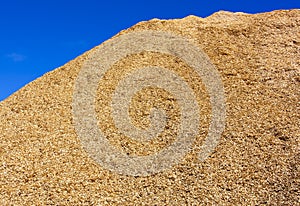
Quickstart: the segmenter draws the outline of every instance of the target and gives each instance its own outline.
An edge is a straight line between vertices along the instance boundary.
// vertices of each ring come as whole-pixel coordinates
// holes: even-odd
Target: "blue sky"
[[[62,65],[81,54],[113,36],[121,30],[128,28],[140,21],[144,21],[154,18],[170,19],[173,18],[180,18],[190,15],[196,15],[201,17],[205,17],[219,10],[233,11],[235,12],[240,11],[248,13],[257,13],[281,9],[285,9],[300,8],[300,0],[250,0],[246,1],[242,0],[213,0],[209,1],[197,0],[153,0],[149,1],[137,0],[112,0],[108,1],[94,0],[44,0],[2,0],[0,4],[0,101],[4,99],[28,83],[47,72],[52,70]]]

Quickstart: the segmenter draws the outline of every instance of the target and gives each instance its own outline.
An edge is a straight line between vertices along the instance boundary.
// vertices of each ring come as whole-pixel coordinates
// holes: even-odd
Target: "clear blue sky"
[[[300,0],[206,0],[153,0],[149,1],[143,0],[112,0],[108,1],[94,0],[2,0],[0,4],[0,101],[4,99],[26,84],[32,81],[43,74],[56,68],[113,36],[121,30],[128,28],[140,21],[148,20],[154,18],[170,19],[171,18],[181,18],[193,14],[201,17],[205,17],[219,10],[234,11],[240,11],[248,13],[257,13],[281,9],[300,8]]]

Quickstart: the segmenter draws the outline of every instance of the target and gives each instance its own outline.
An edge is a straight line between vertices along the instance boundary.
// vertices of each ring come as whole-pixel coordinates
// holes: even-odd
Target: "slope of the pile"
[[[92,50],[29,84],[8,98],[0,104],[0,205],[90,205],[97,204],[120,205],[199,205],[203,204],[216,205],[299,205],[300,171],[299,165],[300,159],[299,146],[300,132],[299,128],[300,110],[299,100],[300,96],[300,10],[290,10],[251,15],[240,13],[218,12],[205,19],[192,16],[176,20],[154,20],[142,22],[119,34],[141,30],[154,30],[169,31],[187,38],[197,44],[209,57],[220,73],[225,88],[227,112],[226,127],[219,144],[214,153],[204,163],[188,162],[169,171],[148,177],[133,177],[117,175],[102,168],[90,159],[82,147],[75,131],[72,116],[72,99],[74,82],[84,61]]]

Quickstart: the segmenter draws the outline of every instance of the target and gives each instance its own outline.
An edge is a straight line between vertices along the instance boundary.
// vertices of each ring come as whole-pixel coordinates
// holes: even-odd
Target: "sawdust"
[[[251,15],[242,13],[218,12],[207,18],[189,16],[183,19],[169,20],[152,20],[140,23],[127,30],[120,32],[117,36],[130,32],[146,30],[168,31],[186,38],[198,45],[208,56],[219,72],[224,85],[226,100],[226,126],[219,143],[214,152],[205,162],[198,161],[196,155],[208,128],[211,110],[205,88],[200,79],[193,75],[193,71],[179,59],[162,54],[147,52],[129,56],[115,64],[106,75],[99,87],[96,106],[99,127],[106,133],[111,144],[131,155],[148,155],[158,151],[172,142],[178,129],[178,106],[172,95],[165,91],[148,88],[140,92],[133,98],[129,113],[132,117],[133,124],[141,128],[149,127],[149,109],[155,105],[164,109],[170,117],[167,130],[149,142],[144,143],[119,135],[109,114],[110,94],[120,78],[130,70],[145,64],[169,67],[180,75],[194,89],[200,109],[201,127],[193,148],[181,163],[166,171],[145,177],[120,175],[103,168],[88,156],[76,133],[73,121],[72,106],[74,83],[83,63],[96,48],[78,57],[74,60],[34,81],[0,103],[0,205],[174,205],[299,205],[300,187],[300,132],[299,128],[300,110],[300,10],[290,10]],[[143,104],[144,99],[150,100]]]

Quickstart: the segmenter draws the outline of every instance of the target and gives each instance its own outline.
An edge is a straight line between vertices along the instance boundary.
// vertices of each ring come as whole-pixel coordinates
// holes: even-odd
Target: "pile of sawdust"
[[[103,130],[111,144],[131,155],[148,155],[160,150],[174,140],[172,135],[162,135],[147,145],[115,134],[117,130],[109,114],[111,112],[108,106],[111,99],[106,95],[131,68],[143,65],[168,66],[173,68],[187,81],[200,82],[194,90],[200,92],[196,99],[201,107],[201,124],[200,133],[191,152],[177,165],[166,171],[144,177],[120,175],[105,169],[89,157],[76,133],[72,113],[72,103],[74,83],[84,62],[96,48],[89,51],[74,60],[34,81],[0,103],[0,205],[92,205],[96,204],[119,205],[198,205],[202,204],[217,205],[299,205],[300,187],[300,132],[299,128],[300,112],[300,10],[290,10],[251,15],[242,13],[218,12],[205,19],[193,16],[175,20],[153,20],[140,23],[125,31],[120,32],[117,36],[135,31],[150,30],[166,31],[185,37],[203,49],[219,72],[224,85],[226,101],[226,125],[218,146],[205,162],[198,161],[195,154],[207,132],[210,116],[209,98],[200,79],[188,72],[189,68],[181,61],[165,54],[145,52],[129,56],[115,64],[104,78],[105,82],[99,86],[96,107],[99,127]],[[176,133],[177,118],[173,114],[178,113],[178,106],[169,93],[162,90],[156,93],[154,88],[147,88],[134,96],[129,112],[135,125],[141,128],[149,127],[149,107],[159,103],[170,117],[169,126]],[[149,104],[140,103],[150,97]]]

